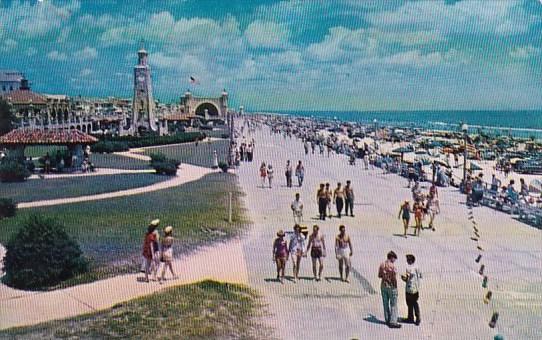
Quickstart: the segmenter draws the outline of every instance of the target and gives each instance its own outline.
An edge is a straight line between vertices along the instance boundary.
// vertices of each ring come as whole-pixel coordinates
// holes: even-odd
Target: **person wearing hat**
[[[309,237],[309,241],[307,247],[306,254],[310,250],[312,261],[313,273],[315,281],[320,281],[323,269],[323,260],[322,258],[326,256],[326,250],[324,238],[323,234],[319,232],[319,226],[314,224],[312,233]],[[317,272],[317,262],[320,265]]]
[[[145,235],[142,254],[145,260],[145,281],[149,283],[149,273],[154,272],[154,279],[156,279],[157,268],[154,261],[159,260],[158,241],[156,229],[160,222],[157,218],[149,223],[148,229]]]
[[[397,259],[397,255],[391,250],[387,255],[387,260],[380,265],[378,273],[378,276],[381,280],[381,291],[383,303],[385,321],[389,328],[399,328],[402,326],[398,322],[398,315],[397,300],[398,298],[397,281],[396,277],[397,273],[394,263]]]
[[[284,278],[285,266],[289,255],[288,250],[287,242],[284,238],[285,234],[283,230],[279,230],[277,233],[277,237],[273,244],[273,249],[272,253],[273,255],[273,260],[276,264],[277,270],[277,280],[284,284]]]
[[[405,274],[401,275],[402,280],[406,282],[405,289],[406,302],[408,309],[408,316],[405,321],[409,323],[414,323],[417,325],[419,325],[421,321],[420,316],[420,311],[418,302],[419,296],[418,290],[422,276],[421,272],[415,264],[415,256],[411,254],[406,254],[406,260],[408,265]],[[416,318],[414,321],[414,314]]]
[[[401,218],[403,222],[404,232],[404,237],[407,237],[407,233],[409,225],[410,215],[411,210],[410,205],[408,200],[407,200],[401,205],[398,217],[400,220]]]
[[[174,239],[172,235],[173,231],[173,226],[167,226],[164,230],[164,237],[162,241],[161,261],[164,263],[162,270],[161,276],[159,282],[160,283],[165,280],[165,272],[168,267],[174,279],[178,278],[177,277],[173,269],[173,247]]]
[[[294,282],[298,282],[296,281],[299,280],[299,274],[300,264],[302,257],[306,256],[304,252],[305,246],[305,236],[301,232],[301,227],[298,223],[294,227],[294,232],[290,238],[289,247],[289,254],[292,254],[293,270]]]

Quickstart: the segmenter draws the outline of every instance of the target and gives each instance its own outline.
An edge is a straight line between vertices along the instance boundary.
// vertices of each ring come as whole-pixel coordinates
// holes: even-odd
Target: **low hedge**
[[[26,180],[31,174],[29,170],[27,169],[26,165],[20,162],[13,160],[7,160],[0,163],[0,182],[21,182]]]
[[[181,164],[179,161],[172,159],[168,159],[164,154],[160,153],[153,153],[150,155],[151,161],[151,165],[155,170],[157,174],[160,174],[172,176],[176,175],[178,168]]]
[[[13,201],[13,200],[5,198],[0,198],[0,219],[7,217],[11,217],[15,216],[17,208],[17,206]]]
[[[165,136],[146,136],[142,137],[134,136],[122,136],[110,138],[104,138],[93,146],[93,151],[99,153],[104,153],[121,152],[126,151],[131,148],[138,148],[151,146],[186,143],[204,139],[204,134],[197,132],[188,132],[184,133]]]

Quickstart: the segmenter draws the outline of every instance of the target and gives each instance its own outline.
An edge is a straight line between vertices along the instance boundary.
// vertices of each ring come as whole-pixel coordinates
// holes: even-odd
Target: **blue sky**
[[[36,91],[89,96],[131,96],[133,68],[139,43],[143,39],[150,54],[155,96],[163,101],[175,101],[189,87],[198,95],[216,95],[224,88],[229,90],[233,106],[243,105],[252,110],[415,110],[448,109],[542,109],[542,3],[538,0],[472,0],[385,1],[339,0],[287,1],[253,0],[115,1],[111,0],[79,1],[0,1],[0,69],[16,69],[26,73]],[[199,85],[189,86],[191,74],[199,80]]]

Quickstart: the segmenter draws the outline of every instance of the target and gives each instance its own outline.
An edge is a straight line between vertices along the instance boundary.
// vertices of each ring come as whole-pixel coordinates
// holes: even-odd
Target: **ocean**
[[[342,121],[357,122],[368,124],[376,124],[388,126],[405,127],[416,127],[428,129],[448,130],[458,131],[461,122],[468,124],[470,134],[481,131],[491,135],[510,135],[514,137],[542,139],[542,111],[403,111],[375,112],[337,111],[284,111],[275,113],[327,119],[337,119]]]

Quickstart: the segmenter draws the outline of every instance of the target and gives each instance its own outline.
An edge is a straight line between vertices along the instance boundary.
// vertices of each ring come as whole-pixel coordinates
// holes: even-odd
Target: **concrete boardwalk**
[[[473,228],[463,197],[453,188],[439,189],[442,212],[436,220],[436,231],[423,230],[421,237],[402,238],[402,224],[397,218],[400,202],[411,197],[410,190],[406,188],[406,180],[395,175],[384,175],[380,169],[362,170],[361,165],[349,166],[346,157],[333,155],[329,158],[317,154],[305,156],[301,142],[270,135],[267,128],[247,136],[256,140],[254,163],[242,163],[238,172],[241,186],[247,195],[245,201],[255,226],[244,241],[244,251],[251,285],[263,293],[275,317],[270,321],[281,339],[491,339],[498,331],[508,339],[538,338],[542,332],[539,317],[542,313],[542,232],[514,220],[510,216],[485,208],[474,208],[474,217],[481,234],[480,243],[484,249],[481,263],[485,264],[493,299],[487,306],[483,301],[485,292],[475,259],[478,255],[477,243],[470,239]],[[297,283],[288,281],[283,285],[274,281],[276,273],[271,257],[271,246],[277,229],[292,230],[293,220],[289,206],[296,192],[300,192],[305,205],[305,225],[318,223],[326,237],[328,252],[322,282],[313,282],[310,258],[302,260],[300,276],[306,278]],[[404,324],[401,329],[389,329],[384,324],[377,269],[390,249],[399,254],[398,271],[403,273],[406,265],[404,255],[411,251],[416,255],[418,264],[424,275],[420,295],[422,323],[419,327]],[[319,183],[328,182],[334,187],[338,181],[343,183],[351,179],[356,194],[355,217],[334,218],[321,223],[317,219],[316,190]],[[354,274],[349,285],[338,281],[337,261],[334,256],[334,240],[339,224],[345,224],[353,240],[354,251],[353,262]],[[302,188],[285,188],[284,168],[287,158],[295,164],[302,159],[306,170],[305,183]],[[258,168],[263,160],[275,168],[274,189],[261,188]],[[407,316],[403,284],[399,279],[399,313],[401,317]],[[489,328],[488,324],[493,311],[501,313],[496,329]],[[290,260],[287,264],[287,276],[292,274],[292,265]]]
[[[196,282],[208,279],[244,284],[248,282],[246,268],[243,262],[242,246],[240,240],[233,240],[226,243],[215,244],[211,247],[202,248],[194,253],[175,260],[174,269],[178,276],[178,280],[171,280],[171,275],[168,271],[165,278],[170,278],[163,285],[156,282],[147,283],[142,281],[143,274],[135,274],[123,275],[90,283],[48,292],[32,292],[16,290],[0,284],[0,329],[37,324],[43,322],[71,317],[112,307],[116,304],[132,299],[157,292],[165,287]],[[231,259],[238,259],[235,263]]]

